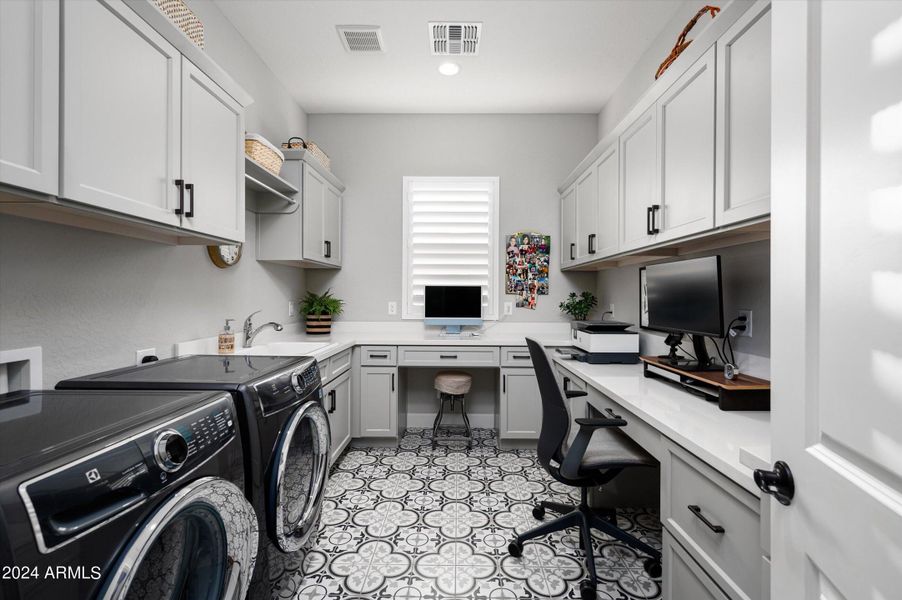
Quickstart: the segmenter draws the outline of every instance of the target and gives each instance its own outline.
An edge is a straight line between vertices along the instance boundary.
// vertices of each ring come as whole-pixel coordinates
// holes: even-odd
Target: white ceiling
[[[682,2],[672,0],[276,0],[217,0],[217,5],[309,113],[597,113]],[[441,76],[436,67],[447,58],[430,55],[427,21],[483,21],[484,27],[479,56],[453,58],[462,68],[456,77]],[[386,53],[377,55],[356,55],[345,52],[335,27],[339,25],[381,25]]]

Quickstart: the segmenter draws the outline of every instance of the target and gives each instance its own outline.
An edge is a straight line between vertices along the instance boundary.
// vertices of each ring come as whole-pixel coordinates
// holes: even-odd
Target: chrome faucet
[[[256,336],[264,329],[268,327],[271,327],[278,332],[283,330],[283,326],[279,323],[270,321],[254,329],[252,321],[253,316],[261,311],[259,310],[252,313],[245,319],[243,328],[244,338],[244,347],[251,347]]]

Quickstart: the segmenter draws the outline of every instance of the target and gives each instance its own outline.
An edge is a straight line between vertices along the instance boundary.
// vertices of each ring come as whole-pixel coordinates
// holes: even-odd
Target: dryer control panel
[[[140,504],[155,493],[209,459],[236,436],[237,426],[231,395],[224,394],[199,408],[164,422],[21,484],[18,490],[29,513],[39,550],[45,554]]]

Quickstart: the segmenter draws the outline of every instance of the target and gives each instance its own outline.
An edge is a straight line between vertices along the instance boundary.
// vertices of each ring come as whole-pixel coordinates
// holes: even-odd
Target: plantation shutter
[[[405,178],[405,299],[404,318],[423,318],[425,287],[429,285],[477,285],[482,287],[483,319],[497,319],[497,200],[498,178],[412,178]]]

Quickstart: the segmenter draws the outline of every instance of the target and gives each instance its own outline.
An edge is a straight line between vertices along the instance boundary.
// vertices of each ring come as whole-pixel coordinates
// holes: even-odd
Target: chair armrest
[[[563,460],[560,470],[561,475],[569,479],[578,479],[580,464],[584,456],[593,434],[598,429],[608,427],[623,427],[628,424],[625,420],[617,418],[578,418],[574,420],[580,428],[574,441]]]
[[[582,390],[568,390],[564,392],[567,399],[573,398],[587,396],[587,392]]]

